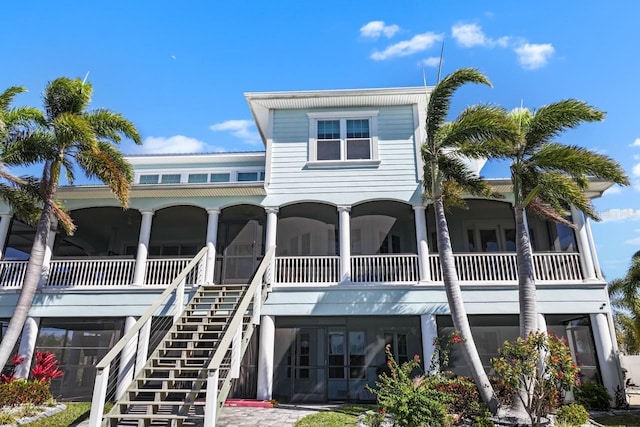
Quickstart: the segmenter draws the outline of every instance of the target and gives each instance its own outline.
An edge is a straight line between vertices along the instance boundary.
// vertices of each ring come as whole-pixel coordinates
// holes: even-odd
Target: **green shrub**
[[[589,410],[606,411],[610,410],[610,405],[611,397],[605,387],[599,384],[592,382],[585,382],[578,386],[574,390],[574,395],[577,403],[582,405]]]
[[[473,417],[483,412],[480,403],[480,399],[476,385],[472,381],[465,377],[451,378],[444,378],[436,376],[429,378],[427,386],[447,396],[448,411],[458,415],[462,418],[469,417]]]
[[[28,403],[37,405],[42,404],[52,399],[49,382],[38,381],[15,380],[7,383],[0,383],[0,407],[5,406],[13,406]]]
[[[15,416],[10,413],[4,412],[0,412],[0,425],[10,425],[15,424],[16,420]]]
[[[483,412],[473,417],[472,422],[472,427],[495,427],[494,423],[491,419],[491,412],[485,408]]]
[[[580,426],[586,423],[589,419],[589,415],[586,409],[580,404],[573,403],[571,404],[562,406],[558,408],[556,418],[558,422],[563,424],[567,426],[575,427]]]
[[[386,349],[388,373],[381,374],[375,388],[368,388],[377,398],[379,405],[388,413],[393,414],[395,425],[406,427],[422,426],[427,425],[431,427],[441,427],[445,426],[447,410],[444,403],[449,397],[438,391],[428,387],[428,381],[423,376],[413,377],[412,372],[420,367],[420,360],[417,355],[412,359],[400,365],[396,362],[387,345]]]

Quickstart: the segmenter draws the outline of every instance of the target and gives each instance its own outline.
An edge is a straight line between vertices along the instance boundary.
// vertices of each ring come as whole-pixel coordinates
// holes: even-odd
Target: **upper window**
[[[345,162],[354,161],[354,164],[362,161],[377,160],[377,111],[370,112],[328,113],[309,113],[310,123],[310,137],[309,158],[310,162]]]
[[[164,184],[173,184],[180,183],[181,175],[179,174],[163,174],[161,177],[161,183]]]
[[[140,184],[157,184],[159,179],[159,175],[155,174],[157,175],[141,175],[139,180]]]

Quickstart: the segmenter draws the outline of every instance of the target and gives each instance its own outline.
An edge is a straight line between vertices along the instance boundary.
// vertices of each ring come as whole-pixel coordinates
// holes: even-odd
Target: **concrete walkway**
[[[284,405],[282,404],[274,408],[231,407],[223,407],[217,423],[217,427],[293,427],[296,421],[308,415],[334,408],[339,405]]]

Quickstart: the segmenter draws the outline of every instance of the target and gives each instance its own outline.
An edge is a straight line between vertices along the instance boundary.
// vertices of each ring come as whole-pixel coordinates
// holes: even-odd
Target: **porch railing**
[[[275,279],[275,283],[282,284],[328,284],[340,282],[339,264],[340,258],[337,256],[300,256],[298,257],[276,257]]]
[[[418,256],[411,254],[390,254],[388,255],[360,255],[351,257],[351,278],[353,282],[376,283],[406,283],[417,282],[419,279]]]
[[[580,263],[580,257],[579,253],[535,253],[533,257],[535,277],[536,281],[568,281],[583,280],[583,275]]]
[[[44,286],[47,287],[65,287],[72,286],[76,287],[93,286],[108,287],[128,285],[132,282],[133,274],[135,266],[135,260],[131,259],[121,260],[99,259],[101,260],[52,260],[50,263],[48,279]]]
[[[166,285],[172,282],[185,268],[191,260],[190,258],[174,258],[172,259],[165,258],[161,259],[153,259],[147,260],[144,285]],[[198,279],[198,274],[204,273],[204,258],[199,263],[198,268],[192,269],[185,278],[186,285],[192,285],[196,283]]]
[[[9,288],[21,288],[26,270],[28,261],[0,261],[0,287]]]

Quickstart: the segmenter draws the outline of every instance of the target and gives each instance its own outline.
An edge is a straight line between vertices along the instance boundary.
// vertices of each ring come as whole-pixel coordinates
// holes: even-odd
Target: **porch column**
[[[590,224],[589,218],[585,218],[585,225],[589,246],[595,269],[595,273],[598,278],[603,279],[602,271],[601,270],[593,236]]]
[[[265,253],[272,247],[276,245],[277,239],[277,226],[279,209],[276,207],[265,207],[266,217],[265,246]],[[272,285],[275,281],[275,256],[267,269],[266,282],[268,285]]]
[[[50,263],[54,246],[58,221],[56,218],[52,218],[50,226],[49,231],[47,238],[47,245],[45,251],[42,267],[40,281],[38,287],[42,286],[46,284],[48,280],[50,269]]]
[[[350,206],[338,206],[339,219],[340,255],[340,282],[347,282],[351,280],[350,260],[351,258],[350,231]]]
[[[11,224],[12,214],[8,213],[0,214],[0,259],[2,259],[4,255],[5,247],[10,225]]]
[[[594,265],[586,230],[583,212],[571,205],[571,213],[573,222],[576,227],[575,234],[581,262],[583,269],[584,278],[588,280],[592,280],[596,279]]]
[[[419,265],[420,281],[430,281],[429,251],[425,212],[427,208],[423,205],[417,205],[413,207],[415,220],[417,248]]]
[[[422,337],[423,361],[424,371],[428,374],[428,372],[435,347],[434,341],[437,337],[437,328],[436,317],[431,314],[424,314],[420,316]]]
[[[218,209],[207,209],[208,216],[206,244],[208,250],[206,255],[205,282],[210,284],[214,282],[216,255],[217,234],[220,210]]]
[[[547,327],[545,315],[541,313],[538,313],[537,318],[537,330],[540,332],[546,333],[548,329]]]
[[[273,385],[274,361],[275,343],[275,320],[274,316],[265,315],[261,317],[260,332],[258,370],[257,395],[257,400],[268,400],[272,399]]]
[[[134,377],[134,369],[136,360],[137,340],[135,337],[125,345],[120,354],[120,360],[115,397],[118,399],[123,396],[127,388]],[[128,315],[125,319],[124,331],[123,335],[125,335],[129,332],[136,322],[136,318]]]
[[[22,364],[18,365],[15,369],[15,377],[20,378],[27,379],[29,376],[32,361],[36,346],[36,342],[38,331],[39,317],[27,317],[22,332],[18,354],[23,360]]]
[[[152,220],[154,212],[149,210],[142,210],[141,213],[142,216],[139,237],[133,281],[133,285],[142,286],[144,282],[146,267],[146,263],[148,255],[148,248],[150,239]]]
[[[596,350],[600,371],[602,376],[603,384],[607,389],[612,397],[615,396],[615,391],[618,386],[622,386],[615,353],[606,313],[597,313],[595,314],[590,314],[590,318],[593,332]]]

